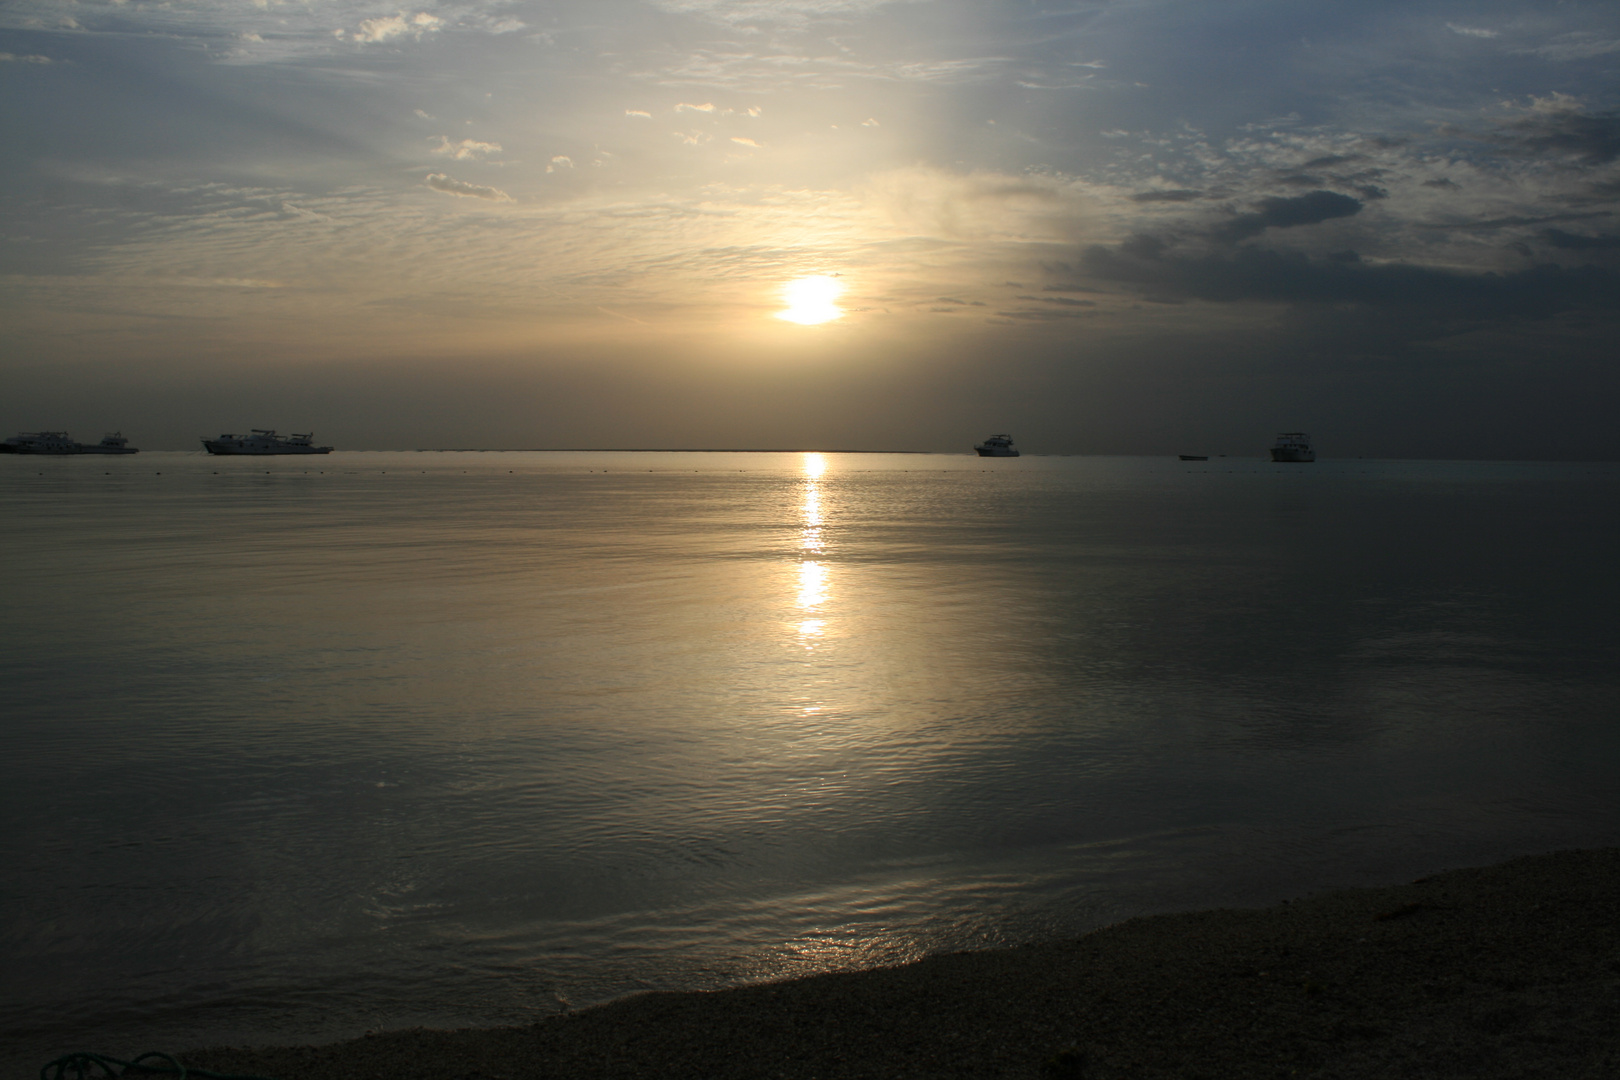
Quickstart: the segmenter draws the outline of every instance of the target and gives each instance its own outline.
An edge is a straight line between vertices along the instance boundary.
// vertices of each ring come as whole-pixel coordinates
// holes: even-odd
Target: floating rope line
[[[226,1074],[198,1068],[189,1068],[169,1054],[154,1051],[141,1054],[130,1062],[94,1053],[82,1052],[67,1054],[48,1063],[41,1068],[39,1080],[119,1080],[126,1077],[154,1076],[173,1077],[179,1080],[273,1080],[267,1077]]]

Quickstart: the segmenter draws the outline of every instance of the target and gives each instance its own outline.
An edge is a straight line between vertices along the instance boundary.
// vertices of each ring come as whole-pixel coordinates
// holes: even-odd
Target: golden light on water
[[[789,307],[776,313],[778,318],[802,325],[816,325],[840,318],[845,314],[834,302],[843,290],[842,284],[833,275],[813,275],[800,278],[788,283],[783,289],[783,298]]]
[[[802,455],[801,466],[803,476],[800,537],[801,560],[798,565],[798,584],[797,607],[802,617],[797,625],[800,644],[812,649],[814,640],[823,636],[827,624],[820,611],[828,598],[829,566],[821,560],[825,554],[823,531],[825,521],[821,499],[820,482],[827,469],[827,462],[821,453],[807,452]]]
[[[828,573],[826,567],[819,562],[807,561],[799,565],[799,583],[798,606],[802,609],[814,609],[820,607],[827,598]]]
[[[818,481],[826,470],[826,461],[820,453],[808,452],[803,455],[802,467],[805,478],[802,509],[801,549],[818,555],[823,549],[822,531],[823,519]]]

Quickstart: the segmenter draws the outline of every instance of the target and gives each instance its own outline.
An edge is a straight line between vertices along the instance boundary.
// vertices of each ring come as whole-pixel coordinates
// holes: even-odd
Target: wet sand
[[[936,956],[910,965],[702,993],[651,993],[514,1028],[458,1031],[400,1030],[324,1047],[216,1048],[181,1055],[192,1066],[297,1080],[526,1080],[530,1078],[766,1078],[1043,1077],[1052,1080],[1330,1078],[1620,1078],[1620,848],[1529,856],[1493,867],[1444,872],[1404,886],[1333,892],[1257,910],[1206,911],[1135,919],[1075,939],[1010,949]]]

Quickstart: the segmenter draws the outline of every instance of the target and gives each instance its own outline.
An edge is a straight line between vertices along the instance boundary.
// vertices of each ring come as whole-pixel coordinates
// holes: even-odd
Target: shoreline
[[[450,1031],[422,1029],[384,1032],[320,1047],[209,1048],[178,1055],[188,1066],[291,1080],[529,1080],[542,1077],[783,1078],[1026,1077],[1054,1080],[1466,1077],[1613,1078],[1620,1068],[1620,847],[1521,857],[1494,866],[1446,871],[1400,886],[1332,891],[1260,909],[1221,909],[1140,917],[1072,939],[997,950],[937,955],[908,965],[708,991],[645,993],[519,1027]]]

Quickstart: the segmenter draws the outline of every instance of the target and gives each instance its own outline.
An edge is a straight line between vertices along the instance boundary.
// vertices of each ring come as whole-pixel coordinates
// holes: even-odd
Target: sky
[[[87,441],[118,428],[144,449],[196,449],[199,436],[257,427],[309,431],[341,449],[623,447],[958,451],[1005,431],[1028,453],[1264,453],[1278,431],[1306,430],[1326,457],[1620,459],[1620,6],[1609,0],[1110,0],[463,0],[402,5],[361,0],[6,0],[0,27],[0,433],[62,428]]]

